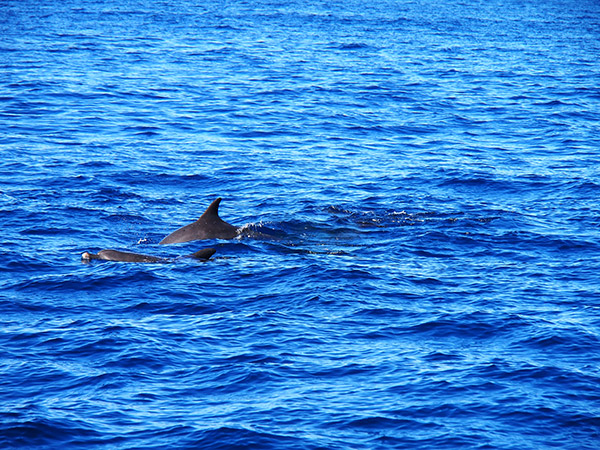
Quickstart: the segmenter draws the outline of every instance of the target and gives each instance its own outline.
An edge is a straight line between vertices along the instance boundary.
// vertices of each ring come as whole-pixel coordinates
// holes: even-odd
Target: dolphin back
[[[92,260],[99,260],[123,262],[146,263],[167,263],[175,261],[180,258],[173,259],[158,257],[154,256],[107,249],[100,251],[96,254],[85,252],[82,255],[82,261],[89,262]],[[182,257],[183,258],[191,258],[200,261],[206,261],[217,252],[212,248],[206,248]]]
[[[227,223],[220,218],[218,212],[219,205],[222,199],[216,198],[198,220],[175,231],[164,238],[159,244],[172,244],[205,239],[234,239],[238,234],[238,229],[239,228]]]
[[[82,258],[85,261],[94,260],[92,259],[109,261],[130,262],[153,263],[166,262],[166,259],[154,256],[108,249],[106,250],[102,250],[97,254],[93,254],[86,252],[83,253]]]

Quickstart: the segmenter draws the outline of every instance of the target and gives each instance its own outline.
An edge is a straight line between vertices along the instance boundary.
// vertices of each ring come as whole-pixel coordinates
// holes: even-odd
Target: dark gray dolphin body
[[[238,234],[239,228],[225,222],[219,217],[218,212],[219,205],[222,199],[217,197],[201,216],[198,220],[175,231],[163,239],[159,244],[171,244],[206,239],[230,239],[235,238]],[[87,262],[94,260],[101,260],[125,262],[146,263],[165,263],[172,262],[180,258],[172,259],[154,256],[106,249],[108,250],[102,250],[96,254],[85,252],[82,255],[82,261]],[[206,248],[181,258],[191,258],[199,260],[207,260],[215,253],[215,249],[210,248]]]
[[[168,263],[180,258],[171,259],[141,254],[112,250],[102,250],[96,254],[85,252],[81,255],[84,262],[88,262],[92,260],[100,260],[124,262],[149,263]],[[192,258],[197,260],[206,261],[217,251],[212,248],[207,248],[182,257],[183,258]]]
[[[239,228],[229,224],[224,221],[219,217],[218,212],[219,205],[222,199],[216,198],[198,220],[179,229],[164,238],[159,244],[170,244],[186,242],[195,240],[210,239],[234,239],[238,234]]]

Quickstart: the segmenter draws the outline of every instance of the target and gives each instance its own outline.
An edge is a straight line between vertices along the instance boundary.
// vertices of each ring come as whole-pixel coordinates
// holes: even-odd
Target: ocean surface
[[[0,449],[515,449],[600,449],[600,2],[592,0],[229,1],[1,0],[0,11]],[[158,246],[163,236],[196,219],[216,197],[222,197],[221,218],[243,228],[239,238]],[[174,258],[209,246],[218,250],[208,262],[181,259],[167,265],[81,260],[81,254],[107,248]]]

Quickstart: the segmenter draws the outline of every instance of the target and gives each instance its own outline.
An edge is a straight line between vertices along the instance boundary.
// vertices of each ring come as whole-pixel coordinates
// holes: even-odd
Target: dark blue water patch
[[[555,354],[563,353],[564,354],[572,354],[581,351],[585,352],[590,349],[596,347],[598,344],[596,337],[587,333],[582,330],[562,330],[554,329],[532,331],[527,338],[515,345],[532,347]]]
[[[216,304],[209,304],[202,303],[200,304],[189,301],[196,297],[187,294],[187,297],[192,297],[186,300],[181,294],[169,292],[168,296],[170,300],[164,301],[154,301],[150,302],[146,301],[133,305],[127,308],[135,312],[142,312],[150,314],[157,314],[180,315],[190,316],[199,315],[210,315],[231,311],[228,307]]]
[[[276,448],[283,444],[286,448],[297,449],[321,449],[327,447],[316,446],[309,441],[305,442],[302,438],[298,438],[293,436],[280,435],[251,430],[227,427],[227,425],[219,428],[197,431],[182,441],[183,448],[207,448],[209,447],[219,449],[243,449],[262,448],[267,449]]]
[[[109,204],[113,204],[116,202],[141,199],[142,197],[130,191],[126,191],[121,189],[108,187],[103,187],[96,191],[89,194],[92,199],[96,202]]]
[[[0,440],[0,444],[10,447],[16,446],[22,448],[47,448],[58,445],[73,445],[75,446],[84,442],[101,442],[103,433],[94,429],[84,421],[80,421],[67,419],[50,419],[40,417],[27,420],[18,420],[6,423],[3,427],[2,437]]]
[[[144,136],[148,137],[160,135],[161,129],[156,127],[144,126],[138,126],[136,127],[125,127],[123,130],[126,132],[133,132],[134,135],[139,136]]]
[[[143,269],[138,266],[130,267],[112,264],[113,265],[104,264],[105,268],[99,263],[95,269],[96,276],[90,278],[87,273],[80,271],[69,276],[57,273],[53,275],[47,273],[48,265],[45,265],[46,270],[35,269],[35,265],[29,264],[30,274],[29,278],[16,279],[11,289],[22,292],[28,292],[39,294],[40,290],[44,292],[74,293],[81,292],[82,285],[88,290],[101,288],[105,286],[111,286],[116,289],[119,286],[126,285],[132,280],[151,282],[160,280],[161,275],[148,269]],[[40,268],[45,266],[38,264]]]
[[[442,316],[435,320],[420,324],[411,330],[420,333],[431,336],[441,336],[443,335],[452,336],[456,338],[495,339],[501,338],[502,334],[507,333],[512,335],[519,332],[519,328],[526,326],[522,319],[516,317],[509,320],[505,317],[496,318],[490,315],[479,313],[459,315],[448,315]]]
[[[125,214],[111,214],[102,219],[112,222],[117,222],[138,223],[136,224],[145,223],[150,223],[150,221],[142,216],[141,215]]]
[[[554,235],[550,234],[546,235],[525,231],[510,231],[494,237],[494,240],[500,245],[523,250],[530,249],[534,252],[543,249],[543,252],[548,252],[560,255],[565,255],[564,251],[568,251],[569,255],[578,254],[595,253],[598,247],[596,242],[584,240],[574,241],[566,237],[558,238]]]

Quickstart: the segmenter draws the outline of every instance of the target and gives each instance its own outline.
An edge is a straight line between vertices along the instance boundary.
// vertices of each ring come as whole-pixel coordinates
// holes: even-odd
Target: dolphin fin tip
[[[217,251],[213,248],[207,248],[198,251],[189,255],[189,257],[198,260],[205,261],[211,258],[216,252]]]

